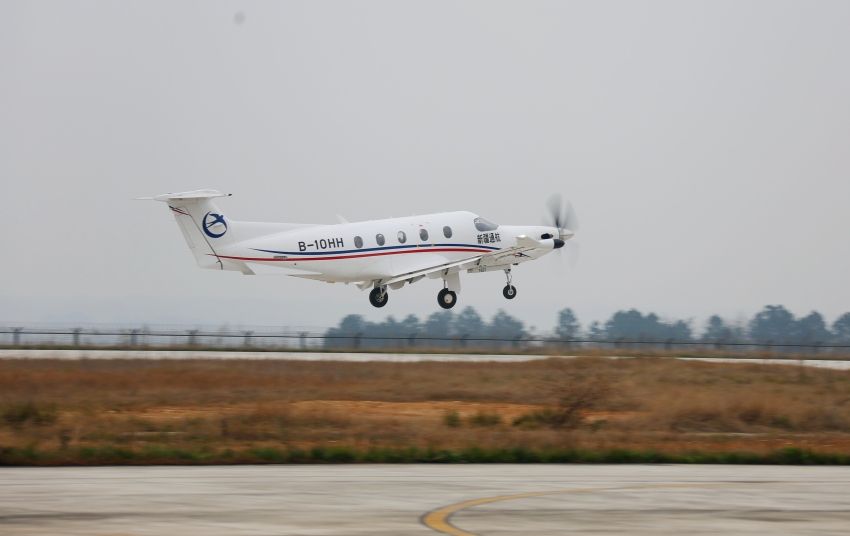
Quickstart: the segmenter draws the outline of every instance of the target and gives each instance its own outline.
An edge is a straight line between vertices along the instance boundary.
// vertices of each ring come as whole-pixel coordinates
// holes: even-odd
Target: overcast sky
[[[473,305],[487,317],[502,308],[540,330],[552,328],[558,309],[570,305],[585,323],[631,306],[670,318],[693,318],[698,328],[711,312],[734,319],[753,314],[767,303],[784,303],[798,316],[816,308],[831,320],[850,309],[850,2],[600,2],[401,2],[0,1],[0,176],[6,224],[0,236],[0,323],[65,322],[330,326],[350,312],[377,318],[434,312],[439,281],[427,280],[391,294],[389,305],[378,312],[355,287],[269,276],[251,277],[198,269],[166,207],[132,197],[211,186],[235,194],[220,204],[231,219],[333,223],[338,213],[351,220],[468,209],[505,224],[540,224],[547,197],[557,191],[572,200],[581,219],[581,260],[574,270],[553,255],[515,269],[516,301],[502,298],[503,274],[465,274],[459,306]]]

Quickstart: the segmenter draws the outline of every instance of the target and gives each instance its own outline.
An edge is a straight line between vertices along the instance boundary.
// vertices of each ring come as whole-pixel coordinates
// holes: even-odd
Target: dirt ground
[[[359,447],[500,448],[646,449],[664,452],[717,451],[765,452],[782,447],[804,448],[819,452],[850,453],[850,372],[789,366],[690,362],[656,358],[614,361],[600,358],[549,359],[525,363],[377,363],[99,360],[88,361],[0,360],[0,446],[60,449],[93,446],[140,447],[159,444],[187,449],[229,448],[242,449],[264,446],[350,445]]]

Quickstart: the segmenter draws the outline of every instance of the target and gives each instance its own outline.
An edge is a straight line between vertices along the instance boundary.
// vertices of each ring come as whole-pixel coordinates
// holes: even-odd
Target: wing
[[[440,264],[426,268],[400,274],[388,279],[383,279],[377,282],[380,285],[386,285],[392,288],[399,288],[406,283],[411,284],[416,282],[425,277],[435,278],[466,270],[479,271],[485,271],[489,268],[499,266],[508,266],[514,263],[517,256],[521,256],[524,252],[536,249],[552,249],[546,241],[539,241],[523,236],[519,236],[516,245],[458,261]],[[357,285],[362,289],[371,287],[375,282],[369,281]]]

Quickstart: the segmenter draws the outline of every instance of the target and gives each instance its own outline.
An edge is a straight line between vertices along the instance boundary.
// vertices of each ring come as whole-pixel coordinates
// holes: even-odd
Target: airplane
[[[507,299],[514,299],[518,293],[512,282],[512,267],[537,259],[563,246],[574,237],[578,227],[576,215],[569,203],[563,204],[557,196],[549,200],[550,225],[538,226],[498,225],[472,212],[460,211],[356,222],[349,222],[340,217],[340,223],[327,225],[233,221],[214,203],[213,199],[232,196],[210,188],[137,199],[161,201],[167,204],[199,266],[208,269],[236,271],[249,275],[274,267],[289,270],[291,276],[333,283],[355,283],[362,291],[370,288],[369,301],[376,308],[388,304],[389,289],[396,290],[426,278],[442,279],[442,287],[437,296],[438,305],[446,310],[454,307],[461,289],[460,273],[504,272],[507,280],[502,295]]]

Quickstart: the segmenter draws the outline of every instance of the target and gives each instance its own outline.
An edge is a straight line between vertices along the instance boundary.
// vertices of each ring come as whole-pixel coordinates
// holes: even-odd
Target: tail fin
[[[228,234],[232,223],[216,205],[212,199],[219,197],[227,197],[232,194],[225,194],[216,190],[209,189],[159,195],[148,199],[165,202],[173,214],[182,232],[185,239],[199,266],[210,269],[245,271],[241,263],[225,263],[217,256],[216,249],[229,243],[232,233]]]

